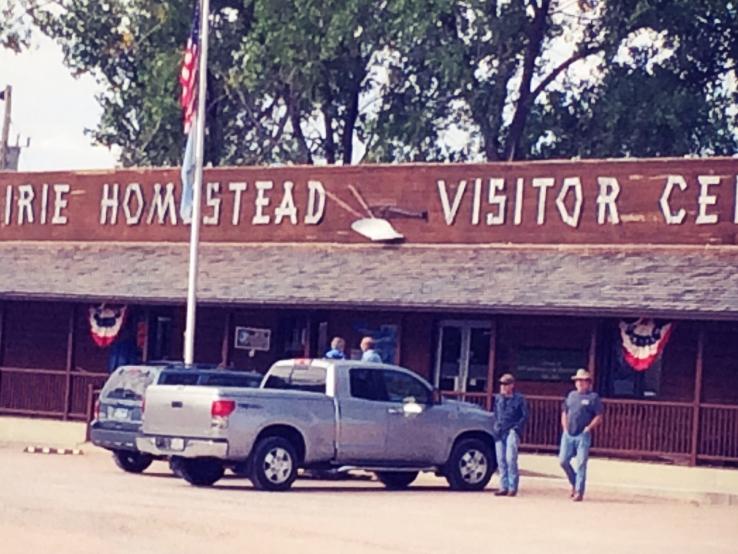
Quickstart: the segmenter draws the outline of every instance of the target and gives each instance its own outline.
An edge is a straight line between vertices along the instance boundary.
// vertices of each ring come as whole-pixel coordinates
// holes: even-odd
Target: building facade
[[[321,357],[333,336],[346,338],[349,354],[356,357],[361,336],[373,335],[384,360],[412,368],[450,396],[489,407],[500,374],[514,372],[531,405],[531,418],[522,442],[531,449],[557,448],[560,404],[578,367],[595,373],[595,388],[606,398],[606,418],[595,439],[594,450],[606,454],[666,459],[694,463],[738,463],[738,159],[662,160],[473,164],[211,169],[205,175],[195,360],[263,372],[280,357]],[[93,397],[111,367],[136,360],[181,359],[184,324],[189,228],[178,215],[179,179],[176,169],[67,173],[0,173],[0,413],[78,419],[87,418]]]

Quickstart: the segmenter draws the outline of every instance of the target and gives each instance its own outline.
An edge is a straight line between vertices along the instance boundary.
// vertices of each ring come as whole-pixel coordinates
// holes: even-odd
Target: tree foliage
[[[208,82],[206,159],[216,165],[266,163],[354,163],[358,161],[489,160],[583,156],[636,156],[731,153],[736,149],[735,69],[738,58],[738,18],[733,0],[212,0]],[[63,9],[32,13],[39,28],[62,44],[67,64],[77,73],[91,73],[102,85],[102,119],[91,135],[97,143],[120,146],[124,165],[178,165],[184,140],[177,101],[179,64],[190,26],[193,0],[64,0]]]

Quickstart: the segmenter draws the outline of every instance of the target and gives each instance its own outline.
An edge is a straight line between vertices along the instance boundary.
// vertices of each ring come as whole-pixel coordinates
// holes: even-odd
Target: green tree
[[[666,155],[727,153],[735,150],[735,93],[731,86],[738,54],[736,3],[729,0],[241,0],[212,0],[211,32],[208,83],[206,160],[216,165],[264,163],[350,163],[358,161],[495,160],[572,156]],[[66,0],[62,11],[32,12],[39,28],[63,45],[66,62],[74,72],[91,74],[102,84],[100,125],[90,133],[97,143],[120,146],[124,165],[178,165],[184,141],[177,98],[179,64],[190,25],[193,0]]]
[[[33,0],[0,0],[0,47],[12,50],[17,53],[29,45],[32,27],[32,14],[36,7],[37,3]]]

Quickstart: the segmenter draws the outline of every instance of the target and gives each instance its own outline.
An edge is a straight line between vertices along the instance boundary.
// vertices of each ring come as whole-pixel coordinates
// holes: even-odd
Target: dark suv
[[[200,365],[186,366],[182,363],[170,362],[155,363],[150,364],[121,366],[112,373],[103,387],[95,407],[94,419],[91,425],[91,442],[97,446],[111,450],[115,461],[119,468],[127,472],[138,473],[143,472],[155,460],[152,456],[139,452],[134,442],[142,424],[143,403],[146,389],[150,384],[195,385],[219,387],[259,387],[263,376],[257,372],[219,369],[211,365]]]

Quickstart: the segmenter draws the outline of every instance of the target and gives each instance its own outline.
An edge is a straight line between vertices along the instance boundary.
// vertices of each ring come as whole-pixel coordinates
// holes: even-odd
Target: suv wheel
[[[210,486],[223,477],[225,469],[221,461],[214,458],[178,458],[175,466],[180,476],[192,485],[199,486]]]
[[[406,471],[392,472],[378,471],[376,474],[379,480],[384,484],[387,489],[394,490],[399,490],[406,489],[418,476],[418,471]]]
[[[475,438],[460,440],[453,448],[445,469],[445,474],[451,489],[461,491],[476,491],[483,490],[489,482],[497,464],[491,446],[485,441]]]
[[[276,491],[288,490],[296,478],[298,461],[295,449],[287,439],[277,436],[261,439],[254,448],[251,473],[251,480],[255,488],[259,490]]]
[[[153,461],[153,456],[139,452],[126,450],[116,450],[112,452],[114,460],[117,466],[124,471],[131,473],[141,473],[150,466]]]

